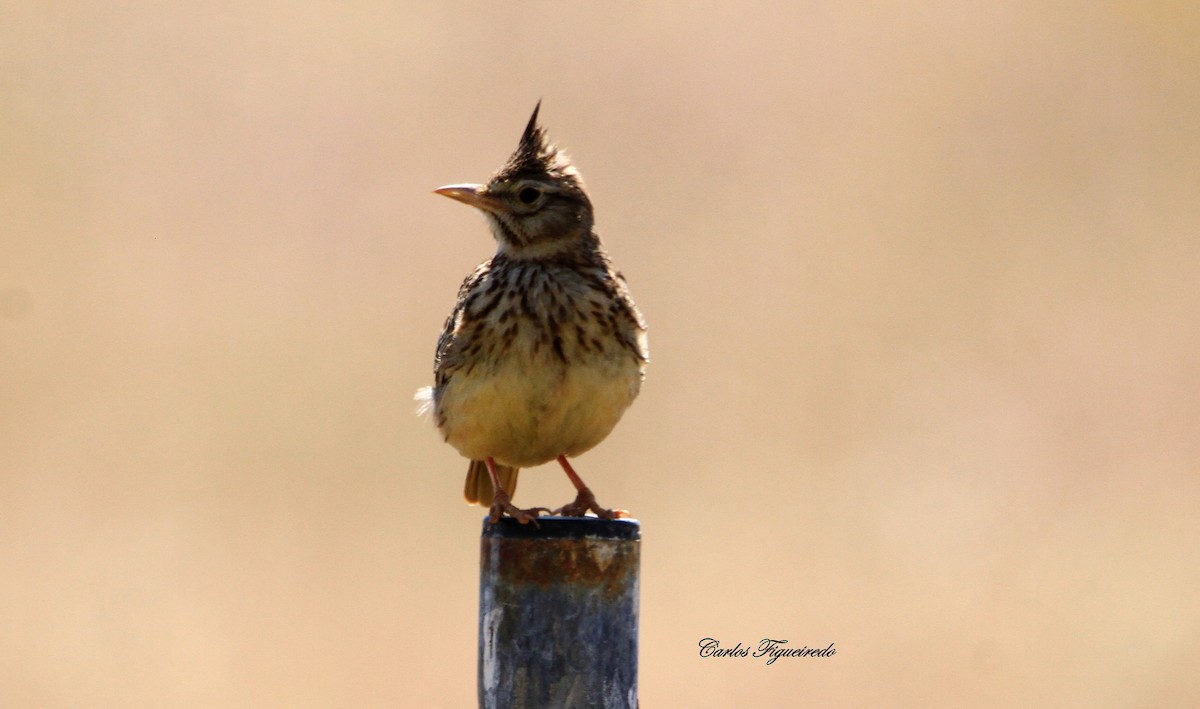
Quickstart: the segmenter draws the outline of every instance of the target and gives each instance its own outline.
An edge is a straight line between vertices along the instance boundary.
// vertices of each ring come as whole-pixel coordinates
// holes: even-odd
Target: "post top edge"
[[[536,527],[533,523],[523,524],[512,518],[504,517],[494,524],[490,523],[487,517],[483,518],[482,536],[486,538],[520,539],[572,539],[593,538],[619,540],[640,540],[640,521],[635,519],[604,520],[593,517],[550,517],[538,518]]]

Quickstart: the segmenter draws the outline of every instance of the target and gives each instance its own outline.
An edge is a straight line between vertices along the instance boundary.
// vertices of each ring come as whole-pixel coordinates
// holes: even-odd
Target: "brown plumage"
[[[565,154],[548,142],[534,109],[516,151],[486,185],[450,185],[436,191],[482,210],[498,243],[497,253],[465,279],[437,344],[434,385],[417,393],[432,408],[435,423],[447,442],[471,459],[464,491],[467,501],[490,507],[493,521],[506,513],[528,522],[544,508],[521,510],[510,504],[519,469],[557,459],[577,489],[576,501],[559,509],[561,514],[583,514],[589,510],[607,518],[619,513],[601,508],[567,461],[603,441],[639,391],[647,359],[645,326],[622,277],[613,267],[593,227],[593,210],[580,176]]]

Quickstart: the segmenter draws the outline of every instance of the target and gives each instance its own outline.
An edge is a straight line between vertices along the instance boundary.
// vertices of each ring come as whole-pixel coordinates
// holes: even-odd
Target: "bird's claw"
[[[550,508],[538,507],[526,509],[521,509],[512,504],[508,494],[497,490],[489,515],[489,524],[495,524],[506,514],[522,524],[533,523],[535,527],[538,527],[537,519],[542,512],[551,513]]]
[[[596,501],[593,493],[585,486],[578,494],[574,501],[555,510],[551,514],[567,517],[585,517],[589,511],[594,513],[599,519],[606,520],[625,518],[630,516],[627,511],[618,509],[607,509],[600,507]]]

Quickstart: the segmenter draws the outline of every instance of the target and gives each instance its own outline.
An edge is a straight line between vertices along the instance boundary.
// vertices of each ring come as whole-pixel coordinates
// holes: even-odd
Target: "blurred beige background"
[[[1200,238],[1200,13],[1194,3],[1081,3],[980,8],[960,3],[630,5],[591,10],[473,1],[435,4],[4,3],[0,36],[0,705],[17,707],[247,706],[473,706],[479,510],[460,502],[465,462],[413,413],[412,391],[430,381],[433,346],[460,281],[494,246],[479,216],[429,191],[448,182],[483,180],[510,153],[537,98],[545,124],[585,173],[603,236],[651,324],[652,364],[643,394],[611,438],[577,464],[604,502],[633,510],[644,524],[640,698],[645,706],[1193,706],[1200,702],[1200,515]],[[769,637],[839,649],[826,660],[700,659],[696,643],[708,635],[730,646]],[[550,465],[523,475],[518,503],[561,504],[571,496],[568,481]]]

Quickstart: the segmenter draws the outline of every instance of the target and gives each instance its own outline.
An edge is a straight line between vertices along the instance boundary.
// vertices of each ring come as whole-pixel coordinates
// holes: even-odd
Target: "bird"
[[[615,269],[594,227],[594,213],[582,177],[568,155],[552,143],[538,122],[539,100],[511,157],[483,184],[451,184],[433,191],[481,211],[496,242],[496,252],[465,278],[436,345],[433,386],[421,388],[415,396],[446,442],[470,460],[464,490],[465,501],[488,508],[491,525],[506,515],[523,523],[536,522],[541,513],[580,518],[590,512],[603,520],[629,516],[624,510],[601,507],[568,460],[593,448],[608,436],[641,389],[648,360],[647,327],[622,274]],[[554,510],[543,507],[520,509],[511,502],[520,469],[554,461],[558,462],[577,491],[575,500]]]

